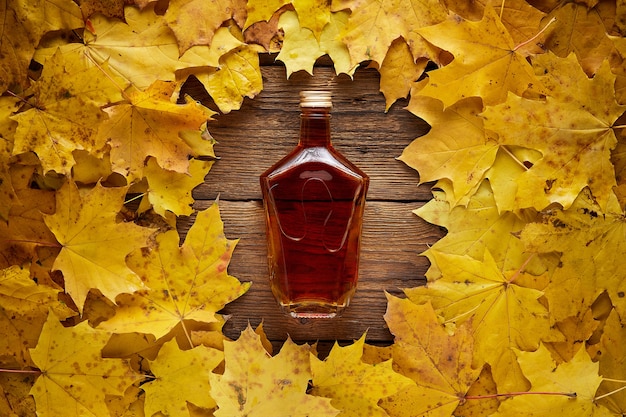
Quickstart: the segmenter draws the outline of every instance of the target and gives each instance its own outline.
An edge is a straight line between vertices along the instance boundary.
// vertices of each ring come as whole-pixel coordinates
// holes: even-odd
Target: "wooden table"
[[[195,190],[196,208],[204,209],[218,197],[226,235],[230,239],[240,238],[228,271],[241,280],[254,283],[246,294],[226,307],[222,313],[231,315],[224,328],[225,335],[235,339],[249,323],[254,327],[262,323],[268,337],[277,347],[289,336],[295,341],[318,342],[321,353],[336,341],[349,342],[359,338],[366,330],[368,343],[384,345],[393,341],[383,318],[386,308],[386,292],[397,295],[403,294],[401,289],[423,284],[428,262],[420,253],[442,236],[444,231],[418,218],[411,212],[431,198],[430,186],[418,186],[418,173],[396,159],[412,140],[428,131],[427,124],[403,108],[407,103],[396,103],[386,114],[384,98],[379,91],[379,74],[375,69],[360,68],[352,79],[344,75],[337,77],[331,67],[316,67],[314,76],[302,72],[294,73],[287,81],[284,65],[262,65],[264,91],[252,100],[246,99],[240,110],[216,117],[217,121],[210,123],[209,130],[218,142],[214,149],[220,158],[214,165],[205,182]],[[342,317],[336,319],[299,321],[282,314],[271,293],[268,280],[267,255],[261,196],[258,179],[261,173],[295,146],[299,131],[299,90],[314,88],[331,89],[334,96],[331,126],[334,146],[369,175],[371,180],[365,211],[359,285],[353,301]],[[210,107],[216,109],[200,85],[190,80],[184,90]],[[189,220],[180,227],[183,234],[190,224]]]

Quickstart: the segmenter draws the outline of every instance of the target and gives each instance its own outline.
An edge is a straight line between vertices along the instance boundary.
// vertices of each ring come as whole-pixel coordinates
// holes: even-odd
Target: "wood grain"
[[[410,142],[428,131],[429,125],[402,108],[406,103],[395,104],[386,114],[384,98],[378,91],[379,83],[378,72],[372,69],[359,69],[352,80],[346,76],[336,77],[331,67],[316,67],[314,76],[296,72],[289,80],[285,79],[285,68],[279,65],[262,66],[264,91],[252,100],[246,99],[240,110],[216,117],[208,129],[218,142],[214,149],[220,158],[214,165],[205,182],[194,191],[197,209],[204,209],[218,197],[226,236],[239,241],[230,264],[229,273],[244,281],[253,282],[250,291],[222,311],[230,316],[224,328],[225,335],[235,339],[248,324],[255,326],[263,322],[267,337],[279,346],[289,335],[293,340],[311,342],[320,341],[328,346],[335,341],[350,341],[359,338],[366,330],[368,343],[385,344],[393,341],[383,318],[386,308],[386,292],[401,296],[401,289],[424,284],[428,260],[419,254],[444,235],[445,231],[418,218],[412,211],[431,198],[430,184],[420,186],[418,173],[396,159]],[[333,105],[332,134],[335,147],[365,171],[371,180],[365,212],[359,282],[357,292],[351,304],[342,317],[336,319],[299,321],[285,316],[279,309],[269,288],[264,218],[258,178],[261,173],[295,146],[299,131],[299,90],[312,88],[327,88],[333,91]],[[200,84],[192,78],[182,90],[211,108],[216,108]],[[179,228],[183,237],[194,219],[183,219]]]
[[[429,265],[427,259],[419,254],[428,246],[436,242],[442,235],[442,231],[419,219],[410,211],[422,204],[394,202],[367,202],[365,211],[359,281],[357,293],[343,317],[331,320],[310,320],[302,323],[282,315],[272,296],[268,281],[267,254],[262,203],[258,201],[219,201],[226,237],[239,239],[228,272],[243,281],[252,282],[252,287],[246,294],[225,308],[224,313],[231,315],[224,332],[230,337],[236,337],[248,322],[256,326],[262,321],[269,340],[284,340],[288,334],[295,340],[350,340],[358,338],[367,329],[370,340],[383,341],[391,340],[383,319],[386,306],[385,291],[400,296],[401,289],[424,284],[424,274]],[[201,201],[197,203],[197,209],[204,209],[213,202]],[[184,233],[191,223],[191,219],[180,227]]]
[[[210,180],[196,189],[194,195],[195,199],[213,199],[217,195],[226,200],[261,199],[258,176],[296,145],[299,132],[299,90],[314,88],[330,88],[333,92],[333,108],[331,125],[334,147],[370,175],[371,183],[368,198],[373,200],[424,201],[431,197],[429,187],[418,187],[419,179],[417,172],[396,159],[410,142],[427,132],[429,127],[426,123],[402,108],[402,104],[396,104],[386,114],[384,98],[378,91],[379,80],[377,71],[370,69],[358,70],[352,81],[346,76],[335,77],[330,68],[317,68],[313,77],[305,73],[294,73],[290,80],[285,80],[285,69],[280,66],[262,67],[264,82],[264,91],[253,100],[246,99],[240,110],[216,117],[214,122],[209,123],[209,131],[218,142],[214,149],[220,159],[213,169]],[[203,97],[202,85],[190,82],[186,92],[195,97]],[[211,106],[210,100],[201,100]]]

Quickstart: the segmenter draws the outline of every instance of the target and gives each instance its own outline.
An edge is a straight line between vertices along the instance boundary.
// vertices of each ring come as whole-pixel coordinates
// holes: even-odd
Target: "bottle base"
[[[325,303],[317,301],[303,301],[286,304],[284,303],[279,303],[283,312],[292,317],[298,319],[329,319],[339,317],[348,305],[348,304]]]

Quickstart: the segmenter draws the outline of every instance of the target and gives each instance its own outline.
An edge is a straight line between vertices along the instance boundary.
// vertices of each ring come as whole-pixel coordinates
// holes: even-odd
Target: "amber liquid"
[[[369,181],[367,176],[333,149],[324,139],[325,134],[322,128],[317,141],[314,137],[302,143],[289,155],[261,176],[261,185],[264,196],[268,240],[270,279],[272,290],[279,303],[287,313],[295,317],[333,317],[341,313],[348,304],[356,288],[358,275],[360,237],[365,196]]]

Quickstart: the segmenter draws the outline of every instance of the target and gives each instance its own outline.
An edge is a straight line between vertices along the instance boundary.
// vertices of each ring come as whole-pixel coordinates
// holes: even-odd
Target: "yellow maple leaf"
[[[147,239],[154,231],[134,224],[117,222],[116,218],[123,205],[127,187],[105,188],[99,184],[82,195],[74,182],[68,180],[56,193],[56,213],[44,216],[45,223],[54,234],[62,248],[54,262],[53,269],[62,271],[65,281],[66,290],[81,311],[88,293],[92,289],[98,289],[106,298],[113,299],[122,292],[132,292],[143,287],[141,280],[126,264],[125,257],[136,248],[146,246]]]
[[[122,19],[124,18],[124,12],[125,0],[108,0],[104,1],[100,0],[78,0],[84,18],[86,19],[95,14],[100,14],[111,17]]]
[[[85,151],[73,151],[73,157],[76,163],[72,168],[72,177],[75,182],[83,184],[94,184],[100,181],[106,181],[109,176],[113,173],[110,160],[110,156],[107,152],[101,157],[97,157]]]
[[[69,174],[74,162],[72,154],[74,150],[82,149],[92,152],[101,152],[106,143],[97,140],[95,128],[107,117],[99,108],[105,98],[95,99],[103,94],[98,90],[108,81],[98,70],[86,71],[71,62],[67,64],[63,55],[57,52],[47,63],[39,80],[33,83],[31,89],[34,96],[30,108],[11,117],[18,123],[14,138],[13,155],[34,151],[41,160],[44,171],[55,171],[60,174]]]
[[[231,0],[212,0],[207,2],[206,0],[171,0],[169,4],[164,16],[168,25],[175,34],[179,46],[179,50],[181,55],[191,47],[195,45],[211,45],[215,33],[225,21],[231,18],[233,14],[233,5]]]
[[[483,18],[485,8],[491,6],[498,12],[501,21],[511,35],[516,44],[521,44],[529,40],[534,38],[538,31],[542,26],[541,22],[546,14],[524,0],[507,0],[504,4],[500,1],[490,0],[478,0],[470,2],[463,0],[446,0],[446,6],[450,9],[467,20],[477,21]],[[534,39],[534,43],[538,42],[542,39]]]
[[[215,33],[212,42],[208,47],[202,46],[196,46],[192,47],[185,52],[180,59],[186,62],[203,62],[205,66],[216,68],[220,66],[219,60],[225,54],[235,49],[244,45],[244,43],[241,39],[240,33],[231,26],[227,27],[220,27]],[[201,70],[192,66],[193,67],[180,69],[176,71],[177,79],[186,79],[189,74],[202,74],[203,70]]]
[[[509,91],[521,95],[528,90],[541,93],[541,84],[535,75],[531,66],[523,55],[518,52],[511,36],[503,25],[493,8],[486,7],[482,21],[473,22],[457,18],[450,18],[444,22],[436,25],[417,29],[417,32],[429,41],[454,55],[454,59],[450,64],[429,72],[429,83],[417,93],[442,100],[446,108],[462,98],[476,96],[481,97],[485,105],[494,105],[505,100]]]
[[[331,404],[342,412],[338,416],[349,417],[358,417],[362,416],[379,417],[387,416],[386,412],[377,405],[382,398],[388,397],[412,385],[412,381],[406,377],[399,374],[392,369],[392,361],[390,360],[373,365],[365,363],[361,359],[365,342],[365,334],[360,339],[348,346],[340,347],[336,342],[327,358],[322,361],[311,354],[312,385],[311,394],[332,399]]]
[[[54,314],[49,314],[36,347],[30,351],[33,361],[41,372],[30,392],[34,396],[37,407],[37,415],[43,417],[56,417],[60,416],[75,417],[89,416],[100,417],[108,417],[109,413],[104,399],[108,395],[123,395],[126,388],[140,378],[133,374],[127,363],[120,359],[102,358],[101,351],[111,335],[105,332],[91,328],[87,322],[83,322],[76,326],[67,328],[62,325]]]
[[[614,16],[615,10],[604,5],[590,6],[576,2],[564,2],[553,8],[544,20],[555,19],[554,28],[545,43],[545,47],[564,59],[573,52],[587,74],[591,76],[599,69],[603,62],[615,47],[607,34],[612,32],[612,16]]]
[[[380,77],[380,91],[384,94],[386,102],[385,111],[388,111],[392,104],[398,99],[407,97],[414,83],[422,75],[428,61],[425,59],[419,59],[416,63],[406,42],[402,39],[396,39],[391,45],[379,69]]]
[[[611,73],[607,62],[592,79],[588,78],[573,58],[567,59],[554,58],[552,62],[560,60],[560,64],[553,64],[547,75],[550,94],[545,100],[531,100],[509,94],[506,102],[486,109],[483,113],[486,128],[497,132],[502,142],[532,148],[541,152],[543,157],[517,179],[517,204],[521,207],[532,207],[541,210],[553,202],[568,208],[584,187],[589,186],[600,203],[601,207],[605,206],[615,183],[615,172],[610,161],[611,151],[617,144],[613,124],[625,110],[626,106],[617,104],[612,93],[615,77]],[[593,104],[589,106],[588,97],[595,97]],[[574,70],[565,68],[574,65]],[[567,77],[562,74],[572,75]]]
[[[523,264],[529,256],[524,253],[526,247],[516,236],[527,223],[536,219],[536,214],[532,211],[521,211],[517,213],[499,210],[488,183],[483,183],[465,206],[459,206],[451,207],[442,191],[433,191],[433,199],[413,212],[428,222],[447,228],[447,234],[435,243],[430,249],[438,252],[460,255],[467,255],[480,260],[487,249],[496,263],[501,270],[511,270]],[[538,260],[533,259],[526,266],[526,270],[537,274],[546,270]],[[441,275],[435,264],[431,264],[428,274],[429,279],[436,279]],[[424,254],[429,257],[430,248]]]
[[[292,3],[295,10],[299,18],[302,27],[311,30],[314,36],[319,41],[324,27],[331,21],[331,2],[326,0],[293,0]]]
[[[177,39],[169,27],[164,17],[155,13],[153,3],[142,10],[129,6],[125,7],[125,17],[124,21],[97,14],[89,20],[92,31],[83,31],[83,43],[63,43],[59,46],[57,41],[47,48],[45,44],[35,54],[36,61],[43,62],[59,48],[63,54],[76,55],[93,66],[101,67],[106,63],[112,75],[124,79],[126,83],[132,83],[137,89],[146,89],[157,80],[166,81],[175,81],[177,71],[194,67],[202,68],[207,65],[201,53],[186,53],[180,57]],[[209,50],[209,46],[199,46],[196,48]]]
[[[236,241],[227,240],[223,233],[223,224],[220,218],[218,204],[214,203],[211,207],[199,212],[193,225],[189,230],[184,243],[179,247],[179,235],[175,229],[156,236],[156,246],[149,251],[141,250],[135,251],[128,257],[127,262],[134,271],[141,276],[147,288],[132,294],[121,294],[116,299],[117,306],[115,316],[99,326],[116,333],[127,333],[136,332],[152,334],[158,339],[168,333],[181,323],[186,330],[185,321],[190,320],[205,323],[217,322],[215,313],[248,290],[250,283],[242,283],[226,272]]]
[[[467,325],[458,325],[453,336],[449,334],[440,323],[430,303],[419,305],[407,299],[401,299],[387,294],[388,305],[385,320],[395,338],[392,350],[394,363],[399,372],[415,381],[415,384],[393,396],[382,400],[381,407],[389,411],[390,415],[401,417],[416,416],[450,416],[480,373],[480,369],[473,369],[472,349],[474,341]]]
[[[612,72],[616,75],[615,92],[615,97],[618,103],[626,104],[626,68],[622,65],[623,59],[626,55],[626,38],[622,37],[614,37],[613,40],[617,53],[618,59],[612,61]],[[626,24],[626,15],[623,20]],[[626,5],[624,8],[626,12]]]
[[[602,379],[598,374],[598,362],[593,363],[585,349],[581,348],[571,361],[559,365],[555,364],[547,348],[541,345],[535,352],[518,352],[518,361],[526,377],[531,382],[530,395],[518,395],[503,402],[493,417],[502,417],[514,415],[535,416],[555,416],[559,415],[577,417],[586,417],[594,415],[595,410],[598,406],[594,403],[595,393]]]
[[[353,65],[358,65],[361,61],[372,60],[380,65],[394,40],[402,36],[409,45],[414,58],[429,57],[434,58],[433,48],[424,41],[416,29],[435,24],[444,20],[446,16],[446,10],[438,1],[428,0],[353,0],[344,2],[339,6],[333,5],[333,12],[348,7],[352,12],[348,20],[343,37],[344,41],[348,47]]]
[[[9,168],[7,185],[11,187],[14,193],[14,198],[2,201],[7,205],[8,213],[8,221],[0,221],[0,269],[14,265],[25,266],[29,264],[33,275],[42,283],[50,279],[34,272],[37,265],[45,263],[40,251],[40,247],[56,248],[58,244],[54,236],[45,224],[43,218],[43,214],[52,214],[55,210],[55,201],[54,192],[48,190],[31,188],[30,185],[37,172],[37,167],[33,165],[12,164]]]
[[[30,366],[28,352],[29,348],[35,347],[38,338],[49,311],[52,311],[59,320],[63,320],[75,314],[72,310],[57,300],[60,290],[44,285],[39,285],[31,279],[28,269],[23,269],[17,266],[13,266],[5,269],[0,269],[0,333],[4,336],[0,342],[0,357],[10,355],[21,367]]]
[[[272,357],[265,350],[259,336],[248,326],[241,334],[238,341],[224,341],[224,352],[226,367],[224,375],[210,374],[211,389],[210,394],[215,400],[219,409],[214,413],[215,417],[264,417],[269,416],[294,417],[306,414],[318,417],[336,417],[340,411],[332,407],[330,399],[317,397],[306,393],[308,383],[311,377],[310,363],[309,359],[310,349],[308,345],[297,345],[289,339],[284,344],[278,354]]]
[[[7,222],[10,209],[16,196],[15,191],[13,187],[9,170],[9,161],[13,152],[13,139],[17,125],[18,124],[9,117],[19,108],[19,98],[7,96],[2,96],[0,99],[0,221]]]
[[[428,256],[438,267],[442,274],[441,278],[430,282],[424,287],[405,289],[407,296],[416,303],[431,302],[436,312],[442,316],[446,322],[462,323],[470,319],[475,342],[475,349],[477,357],[491,365],[494,379],[500,388],[506,390],[518,390],[524,378],[514,369],[515,361],[514,349],[535,350],[541,341],[556,340],[556,336],[551,332],[548,310],[539,300],[543,292],[535,288],[524,286],[526,279],[532,284],[533,279],[520,270],[501,271],[489,252],[485,252],[483,261],[469,257],[430,251]]]
[[[292,73],[303,70],[313,75],[313,67],[317,59],[325,54],[330,56],[337,74],[344,73],[350,76],[356,71],[357,65],[352,65],[347,47],[342,41],[341,34],[347,22],[349,14],[344,11],[330,14],[330,20],[321,33],[318,40],[312,30],[301,25],[298,13],[291,11],[286,11],[280,15],[278,26],[284,31],[284,40],[280,51],[276,59],[285,63],[288,79]]]
[[[78,29],[84,25],[80,9],[77,4],[69,0],[24,1],[18,0],[7,0],[0,9],[0,19],[2,26],[0,33],[0,92],[14,85],[27,86],[27,70],[36,47],[44,34],[52,31],[66,29]]]
[[[596,402],[605,407],[616,416],[623,415],[626,411],[626,358],[623,352],[623,348],[626,342],[626,327],[615,309],[609,315],[605,323],[600,344],[600,349],[599,372],[603,376],[603,380],[597,392]]]
[[[493,164],[485,174],[485,178],[489,180],[489,184],[493,192],[495,201],[498,208],[501,212],[507,211],[516,212],[531,212],[535,209],[520,209],[516,199],[517,181],[527,170],[541,159],[542,155],[539,151],[521,146],[501,144],[499,151]]]
[[[545,290],[551,313],[557,320],[563,320],[589,308],[602,292],[607,291],[620,315],[626,318],[626,304],[620,301],[626,291],[626,275],[621,261],[626,255],[626,245],[623,238],[626,228],[623,209],[613,194],[603,212],[596,199],[586,188],[568,210],[557,210],[549,213],[539,222],[527,225],[521,233],[521,238],[530,252],[542,253],[561,252],[560,263],[552,274],[550,283]],[[568,288],[565,293],[562,288]]]
[[[165,217],[168,210],[178,216],[190,216],[193,212],[191,205],[195,202],[191,194],[192,189],[204,182],[205,177],[208,173],[214,161],[204,161],[193,159],[189,161],[189,173],[180,173],[163,169],[158,164],[154,158],[150,157],[147,162],[144,171],[148,185],[148,189],[140,207],[140,211],[145,211],[144,202],[148,202],[148,205],[152,207],[156,213]]]
[[[349,18],[349,12],[345,10],[331,13],[330,21],[324,28],[319,39],[320,49],[332,59],[334,69],[336,74],[345,74],[352,77],[359,65],[352,63],[349,51],[343,40],[342,36]]]
[[[129,102],[123,102],[107,108],[109,119],[100,125],[97,136],[102,140],[109,141],[111,148],[110,153],[113,170],[124,176],[131,182],[144,176],[144,165],[147,157],[153,156],[162,168],[183,173],[187,172],[189,167],[189,156],[198,156],[180,135],[181,131],[193,129],[199,130],[214,113],[197,102],[189,102],[185,104],[177,104],[170,99],[176,85],[166,82],[157,82],[144,92],[135,90],[128,93]]]
[[[42,73],[42,84],[59,84],[68,91],[61,90],[58,97],[70,98],[71,95],[78,95],[100,106],[106,106],[124,100],[124,91],[129,84],[123,79],[112,72],[108,62],[97,65],[87,57],[74,54],[64,54],[59,47],[51,56],[47,56],[42,64],[45,69]],[[45,77],[47,71],[51,71],[49,76]]]
[[[478,98],[470,98],[459,101],[444,109],[440,100],[424,97],[411,100],[408,109],[431,125],[431,130],[425,135],[415,140],[404,149],[399,159],[419,172],[421,183],[446,178],[452,182],[453,193],[450,197],[453,206],[474,193],[484,178],[486,172],[493,164],[500,146],[497,140],[487,135],[479,114],[482,110],[482,101]]]
[[[279,17],[278,27],[284,31],[285,35],[284,41],[279,54],[275,59],[285,63],[288,79],[293,72],[303,70],[312,75],[314,63],[323,53],[319,47],[319,43],[314,34],[311,30],[300,25],[298,13],[292,11],[286,11]]]
[[[452,208],[458,205],[467,205],[472,196],[477,192],[484,180],[488,179],[495,198],[496,205],[500,211],[513,211],[517,208],[515,202],[516,180],[542,157],[539,151],[512,144],[503,143],[496,133],[485,128],[482,102],[478,96],[459,100],[445,109],[439,99],[418,95],[419,87],[414,87],[407,109],[431,125],[431,129],[424,135],[416,139],[404,149],[399,159],[420,173],[420,183],[438,180],[435,188],[444,190],[446,199]]]
[[[254,23],[263,21],[268,22],[277,10],[291,2],[288,0],[250,0],[246,2],[247,16],[243,29],[245,30]]]
[[[554,326],[564,337],[563,341],[548,343],[543,344],[551,351],[553,358],[559,362],[566,362],[571,360],[582,346],[591,338],[594,332],[598,329],[600,322],[596,319],[596,315],[592,309],[588,309],[579,311],[578,315],[556,322]]]
[[[253,98],[263,90],[263,82],[260,70],[258,53],[251,47],[247,45],[243,45],[224,54],[219,60],[220,64],[219,68],[214,71],[200,73],[196,73],[197,78],[202,82],[213,99],[223,113],[227,113],[233,110],[239,109],[245,97]]]
[[[207,409],[215,408],[216,404],[209,394],[210,389],[209,378],[210,373],[222,362],[224,354],[216,349],[199,346],[189,350],[181,350],[174,339],[162,345],[155,360],[150,361],[150,369],[155,378],[143,384],[142,389],[146,392],[145,410],[146,416],[153,416],[157,411],[172,417],[189,417],[188,403]]]

